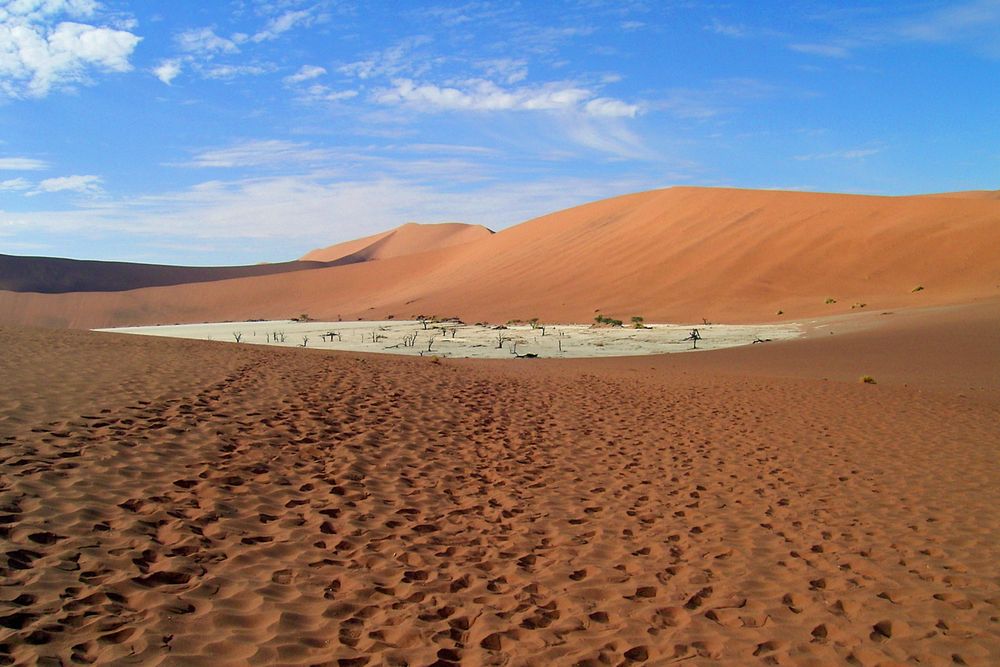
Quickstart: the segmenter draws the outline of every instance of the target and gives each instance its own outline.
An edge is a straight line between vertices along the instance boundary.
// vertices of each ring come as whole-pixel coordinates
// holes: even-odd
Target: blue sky
[[[406,222],[465,221],[500,229],[548,212],[612,195],[674,185],[726,186],[888,194],[1000,188],[1000,0],[881,2],[609,2],[582,0],[539,2],[392,3],[285,0],[180,1],[0,0],[0,253],[189,264],[248,263],[292,259],[315,247],[378,232]]]

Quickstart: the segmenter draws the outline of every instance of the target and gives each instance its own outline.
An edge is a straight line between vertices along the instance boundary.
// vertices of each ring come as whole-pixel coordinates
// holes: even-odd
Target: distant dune
[[[335,260],[368,261],[412,254],[457,245],[490,237],[494,233],[486,227],[459,223],[424,224],[408,223],[387,232],[314,250],[302,257],[300,261],[316,261],[327,262]]]
[[[637,314],[651,321],[757,322],[849,313],[861,310],[955,304],[1000,297],[1000,198],[939,196],[891,197],[682,187],[616,197],[545,216],[493,234],[461,231],[460,236],[479,234],[482,238],[454,245],[419,244],[410,238],[408,226],[312,257],[339,257],[337,266],[262,276],[115,292],[46,295],[0,292],[0,317],[4,323],[81,327],[289,317],[303,312],[322,319],[408,317],[418,313],[458,316],[468,321],[539,317],[547,321],[589,321],[597,311],[624,319]],[[359,256],[379,261],[340,262]]]
[[[207,282],[319,268],[329,265],[316,261],[298,261],[247,266],[207,267],[193,267],[42,257],[0,255],[0,289],[16,292],[56,293],[122,291],[147,287],[174,285],[195,282]]]

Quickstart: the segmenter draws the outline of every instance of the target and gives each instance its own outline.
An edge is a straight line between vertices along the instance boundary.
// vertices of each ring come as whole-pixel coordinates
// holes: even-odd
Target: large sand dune
[[[996,304],[889,316],[881,327],[730,351],[644,358],[531,362],[435,361],[71,331],[3,329],[2,374],[11,389],[0,400],[0,664],[298,665],[774,665],[999,664],[1000,543],[998,319]],[[878,385],[858,383],[860,373],[872,373]]]
[[[1000,298],[1000,199],[979,197],[882,197],[723,189],[673,188],[604,200],[539,218],[471,242],[372,261],[292,273],[110,293],[43,295],[0,292],[0,318],[9,323],[86,327],[291,317],[305,312],[319,319],[409,317],[418,313],[457,316],[468,321],[539,317],[546,321],[588,322],[598,310],[621,319],[640,314],[652,322],[747,322],[841,314],[853,310],[939,305]]]

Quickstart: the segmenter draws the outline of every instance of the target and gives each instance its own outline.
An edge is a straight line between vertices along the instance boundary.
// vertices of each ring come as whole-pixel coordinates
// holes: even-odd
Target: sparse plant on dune
[[[921,285],[916,285],[911,291],[911,293],[914,293],[919,292],[924,290],[924,287]]]
[[[867,384],[877,384],[875,379],[870,375],[863,375],[860,379],[861,382]]]
[[[830,297],[829,297],[825,300],[825,304],[829,305],[837,303],[837,299]]]

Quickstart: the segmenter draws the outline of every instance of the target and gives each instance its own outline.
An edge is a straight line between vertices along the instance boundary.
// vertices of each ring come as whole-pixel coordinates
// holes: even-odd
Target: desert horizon
[[[355,5],[334,0],[243,0],[225,3],[143,3],[132,0],[0,0],[0,666],[299,667],[893,667],[1000,666],[1000,88],[1000,1],[722,3],[422,1]]]

